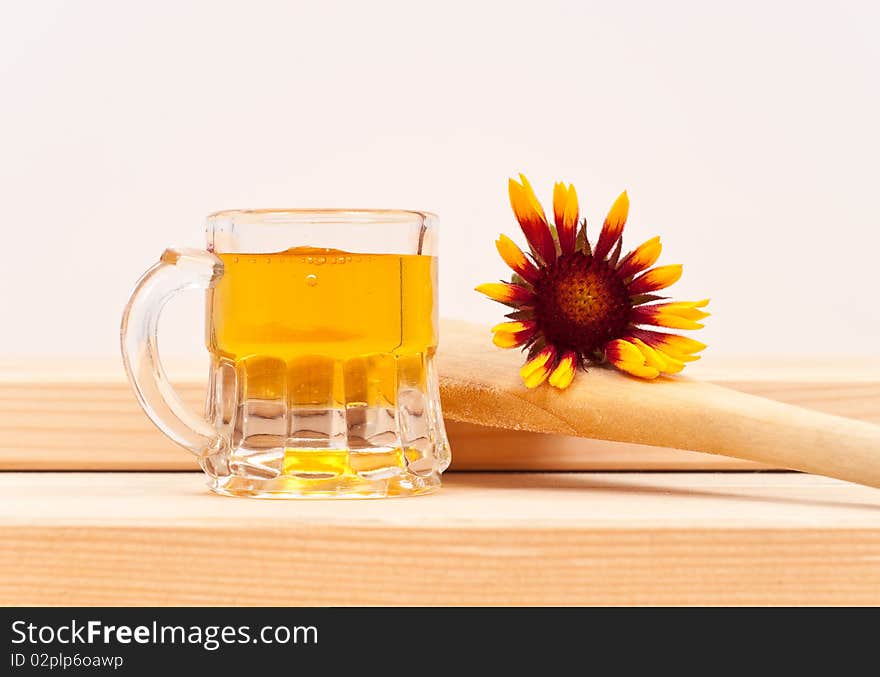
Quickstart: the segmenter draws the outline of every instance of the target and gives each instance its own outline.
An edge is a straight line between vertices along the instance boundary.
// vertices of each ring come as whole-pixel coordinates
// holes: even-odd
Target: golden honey
[[[224,265],[223,275],[207,297],[206,342],[214,360],[213,399],[208,408],[215,425],[227,425],[237,449],[231,463],[247,476],[273,473],[305,481],[345,477],[379,479],[404,470],[418,472],[421,464],[433,470],[435,440],[430,439],[430,430],[437,427],[429,403],[428,374],[437,343],[435,296],[437,258],[423,255],[368,254],[331,249],[300,247],[276,253],[248,254],[218,254]]]
[[[376,354],[408,355],[427,352],[436,345],[436,315],[433,290],[436,283],[436,258],[422,255],[362,254],[336,250],[301,247],[270,254],[218,254],[224,265],[223,277],[208,296],[208,349],[216,355],[238,361],[256,358],[290,360],[312,356],[348,360]],[[319,360],[315,367],[320,371],[326,365]]]

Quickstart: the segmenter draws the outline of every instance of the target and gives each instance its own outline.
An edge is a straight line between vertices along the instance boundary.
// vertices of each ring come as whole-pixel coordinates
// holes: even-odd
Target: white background
[[[507,275],[492,245],[499,231],[520,237],[507,203],[506,178],[523,170],[548,205],[554,179],[574,181],[594,231],[616,194],[626,187],[633,202],[625,242],[631,246],[660,233],[666,245],[661,263],[684,262],[686,276],[673,290],[681,298],[711,297],[713,315],[701,338],[711,344],[707,359],[751,355],[876,356],[880,342],[878,295],[880,112],[880,3],[872,2],[404,2],[4,2],[0,11],[0,200],[3,252],[0,267],[0,351],[5,358],[43,356],[117,359],[119,316],[132,284],[168,244],[203,245],[203,215],[224,207],[365,206],[427,209],[441,214],[441,314],[493,323],[503,311],[471,290],[478,283]],[[169,357],[201,356],[201,302],[191,297],[173,307],[162,348]]]

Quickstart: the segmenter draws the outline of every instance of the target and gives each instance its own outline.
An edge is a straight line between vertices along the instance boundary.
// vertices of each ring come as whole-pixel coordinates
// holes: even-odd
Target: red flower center
[[[542,277],[534,283],[537,300],[535,316],[548,342],[561,350],[576,350],[586,357],[601,349],[609,341],[622,337],[628,324],[632,303],[626,286],[605,260],[596,260],[580,251],[561,256],[552,266],[542,269]]]

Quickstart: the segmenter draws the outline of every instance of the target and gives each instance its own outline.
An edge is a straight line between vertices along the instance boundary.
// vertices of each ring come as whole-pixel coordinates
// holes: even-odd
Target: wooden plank
[[[153,426],[139,408],[118,364],[110,362],[78,363],[63,366],[25,361],[0,367],[0,470],[184,470],[197,468],[194,459],[168,441]],[[757,468],[757,464],[707,454],[565,436],[503,430],[448,420],[447,425],[453,448],[453,470],[559,470],[706,469],[723,470]],[[872,362],[859,368],[855,363],[843,362],[836,371],[820,360],[772,365],[761,371],[732,363],[729,369],[717,365],[708,370],[715,382],[744,391],[823,412],[880,423],[880,371]],[[197,411],[203,409],[204,383],[198,377],[201,371],[191,364],[173,365],[182,398]],[[740,380],[743,374],[755,380]]]
[[[862,421],[825,414],[763,398],[688,377],[659,378],[647,381],[633,378],[611,368],[593,367],[563,392],[550,388],[525,389],[518,373],[523,360],[515,352],[500,350],[486,343],[485,330],[466,323],[448,323],[442,327],[449,349],[438,354],[438,369],[445,414],[451,419],[502,428],[701,451],[880,487],[880,426]]]
[[[880,491],[819,477],[789,473],[451,474],[438,494],[410,499],[378,501],[250,501],[209,495],[198,473],[2,473],[0,479],[0,603],[6,605],[97,605],[554,604],[880,604]]]

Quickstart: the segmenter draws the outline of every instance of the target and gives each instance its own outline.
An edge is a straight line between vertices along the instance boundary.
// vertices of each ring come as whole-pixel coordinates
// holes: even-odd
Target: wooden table
[[[756,473],[450,473],[441,492],[431,496],[383,501],[256,501],[208,495],[199,473],[7,473],[0,476],[0,598],[5,604],[140,605],[223,605],[742,604],[880,604],[880,491],[804,474]]]
[[[255,501],[212,496],[186,453],[172,447],[139,412],[119,373],[83,368],[80,374],[67,370],[60,381],[40,370],[0,369],[0,604],[162,605],[563,604],[880,604],[880,490],[795,473],[754,470],[755,466],[698,454],[546,436],[519,436],[451,424],[457,471],[445,474],[443,490],[431,496],[383,501]],[[725,382],[819,409],[880,422],[880,381],[876,364],[871,371],[831,372],[811,367],[790,372],[798,377],[769,381],[730,371]],[[195,379],[183,389],[195,404],[203,387]]]

